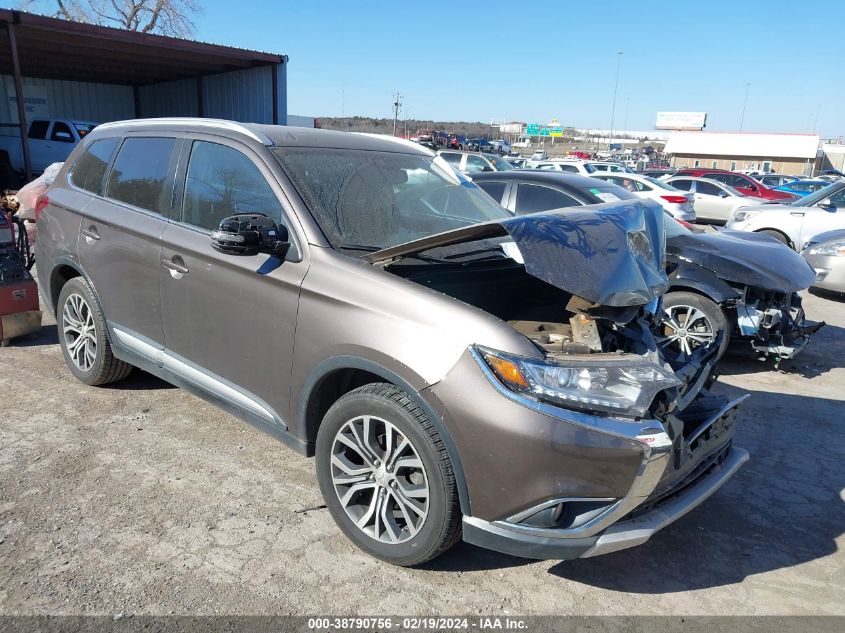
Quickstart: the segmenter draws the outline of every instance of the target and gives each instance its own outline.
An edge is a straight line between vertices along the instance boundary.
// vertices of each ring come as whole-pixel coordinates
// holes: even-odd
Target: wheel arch
[[[755,233],[772,232],[782,235],[786,241],[785,243],[793,250],[797,250],[793,241],[787,233],[780,229],[775,228],[771,227],[762,227],[754,230]]]
[[[739,293],[726,282],[718,277],[713,271],[698,265],[683,263],[670,275],[670,287],[667,293],[679,291],[687,291],[702,295],[720,305],[729,300],[739,298]]]
[[[54,313],[57,309],[58,299],[62,289],[67,282],[74,278],[79,277],[87,278],[76,264],[69,260],[62,259],[56,262],[50,271],[49,276],[49,288],[47,291],[47,297],[50,302],[50,307]]]
[[[468,487],[454,440],[440,417],[433,408],[409,382],[395,372],[372,360],[355,356],[335,356],[321,362],[313,369],[300,392],[297,413],[300,432],[308,456],[313,456],[317,432],[326,412],[340,397],[358,387],[375,382],[386,382],[402,389],[423,410],[442,438],[452,464],[457,486],[461,510],[465,514],[470,514]]]

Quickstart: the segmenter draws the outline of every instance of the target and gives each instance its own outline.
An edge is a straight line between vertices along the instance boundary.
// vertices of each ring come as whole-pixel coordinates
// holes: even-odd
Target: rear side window
[[[529,184],[520,184],[517,190],[516,205],[516,212],[520,215],[560,208],[575,206],[582,206],[579,202],[570,196],[559,191],[547,187]]]
[[[680,190],[687,191],[691,191],[692,180],[680,179],[678,180],[674,180],[669,184],[673,187]]]
[[[118,143],[118,138],[112,138],[96,141],[89,146],[75,164],[70,175],[70,180],[73,185],[86,191],[99,195],[102,190],[103,181],[108,163]]]
[[[698,181],[696,187],[697,193],[701,194],[717,196],[721,194],[722,190],[714,184],[701,181]]]
[[[560,170],[565,172],[574,173],[579,173],[577,167],[573,165],[563,164],[560,165]]]
[[[442,152],[440,155],[444,160],[456,169],[458,169],[460,166],[462,155],[458,153]]]
[[[506,183],[502,182],[486,181],[475,183],[498,203],[501,204],[504,193],[506,187]]]
[[[166,214],[169,207],[165,202],[165,192],[169,174],[169,167],[176,140],[171,138],[150,138],[132,137],[125,140],[119,151],[109,175],[106,190],[107,197],[156,213]]]
[[[216,229],[223,218],[238,213],[261,213],[270,217],[277,225],[282,223],[282,206],[263,174],[247,156],[234,148],[210,142],[196,141],[193,146],[189,163],[183,205],[182,221],[197,227],[211,230]]]
[[[39,140],[44,140],[46,137],[49,125],[49,121],[43,120],[34,120],[29,127],[28,138]]]

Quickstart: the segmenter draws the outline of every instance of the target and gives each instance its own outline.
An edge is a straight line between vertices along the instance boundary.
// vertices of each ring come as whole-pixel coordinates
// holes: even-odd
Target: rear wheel
[[[422,410],[401,390],[391,384],[370,384],[344,395],[328,411],[319,429],[316,444],[317,475],[325,502],[336,523],[357,546],[374,556],[394,564],[406,566],[418,565],[439,556],[459,539],[461,516],[452,465],[441,437]]]
[[[721,307],[711,300],[701,295],[689,292],[678,291],[667,293],[663,298],[664,317],[661,323],[661,335],[658,340],[658,345],[668,359],[681,361],[689,358],[696,349],[703,345],[711,345],[721,333],[721,339],[717,359],[723,355],[730,341],[730,332],[727,319]]]
[[[96,386],[118,381],[128,376],[133,367],[113,355],[107,333],[105,319],[89,283],[83,277],[77,277],[68,281],[61,290],[57,305],[57,325],[60,344],[66,364],[77,379],[88,385]]]

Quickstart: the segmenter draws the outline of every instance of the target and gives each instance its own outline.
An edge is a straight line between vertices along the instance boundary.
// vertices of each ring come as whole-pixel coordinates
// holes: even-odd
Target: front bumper
[[[653,534],[682,517],[706,500],[728,481],[749,458],[748,452],[741,448],[731,447],[721,462],[713,465],[707,474],[675,496],[669,498],[644,514],[617,522],[606,529],[599,536],[572,538],[550,535],[548,529],[541,535],[519,532],[503,527],[500,522],[489,522],[473,517],[463,517],[464,540],[473,544],[507,554],[528,558],[569,560],[579,558],[586,558],[619,551],[645,543]]]
[[[660,507],[661,523],[652,532],[691,509],[719,487],[747,457],[743,450],[730,448],[735,429],[736,408],[745,397],[732,402],[703,390],[709,382],[713,358],[700,358],[700,369],[691,374],[688,391],[679,399],[676,411],[665,419],[625,420],[584,414],[525,398],[508,390],[468,351],[448,376],[424,393],[447,425],[455,443],[466,479],[469,503],[462,506],[466,541],[502,552],[532,558],[579,558],[595,548],[604,534],[616,534],[613,525]],[[687,502],[667,512],[663,506],[682,492]],[[635,544],[643,536],[639,531],[636,538],[613,538]],[[604,551],[609,535],[595,552]],[[690,493],[694,485],[701,493]],[[646,519],[637,518],[640,528]],[[731,466],[715,468],[725,462]]]

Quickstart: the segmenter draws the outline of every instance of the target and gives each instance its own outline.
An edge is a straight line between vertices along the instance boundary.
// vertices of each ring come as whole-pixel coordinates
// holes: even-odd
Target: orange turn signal
[[[529,383],[518,366],[513,362],[493,355],[485,354],[484,357],[488,364],[500,380],[511,386],[526,389],[530,388]]]

